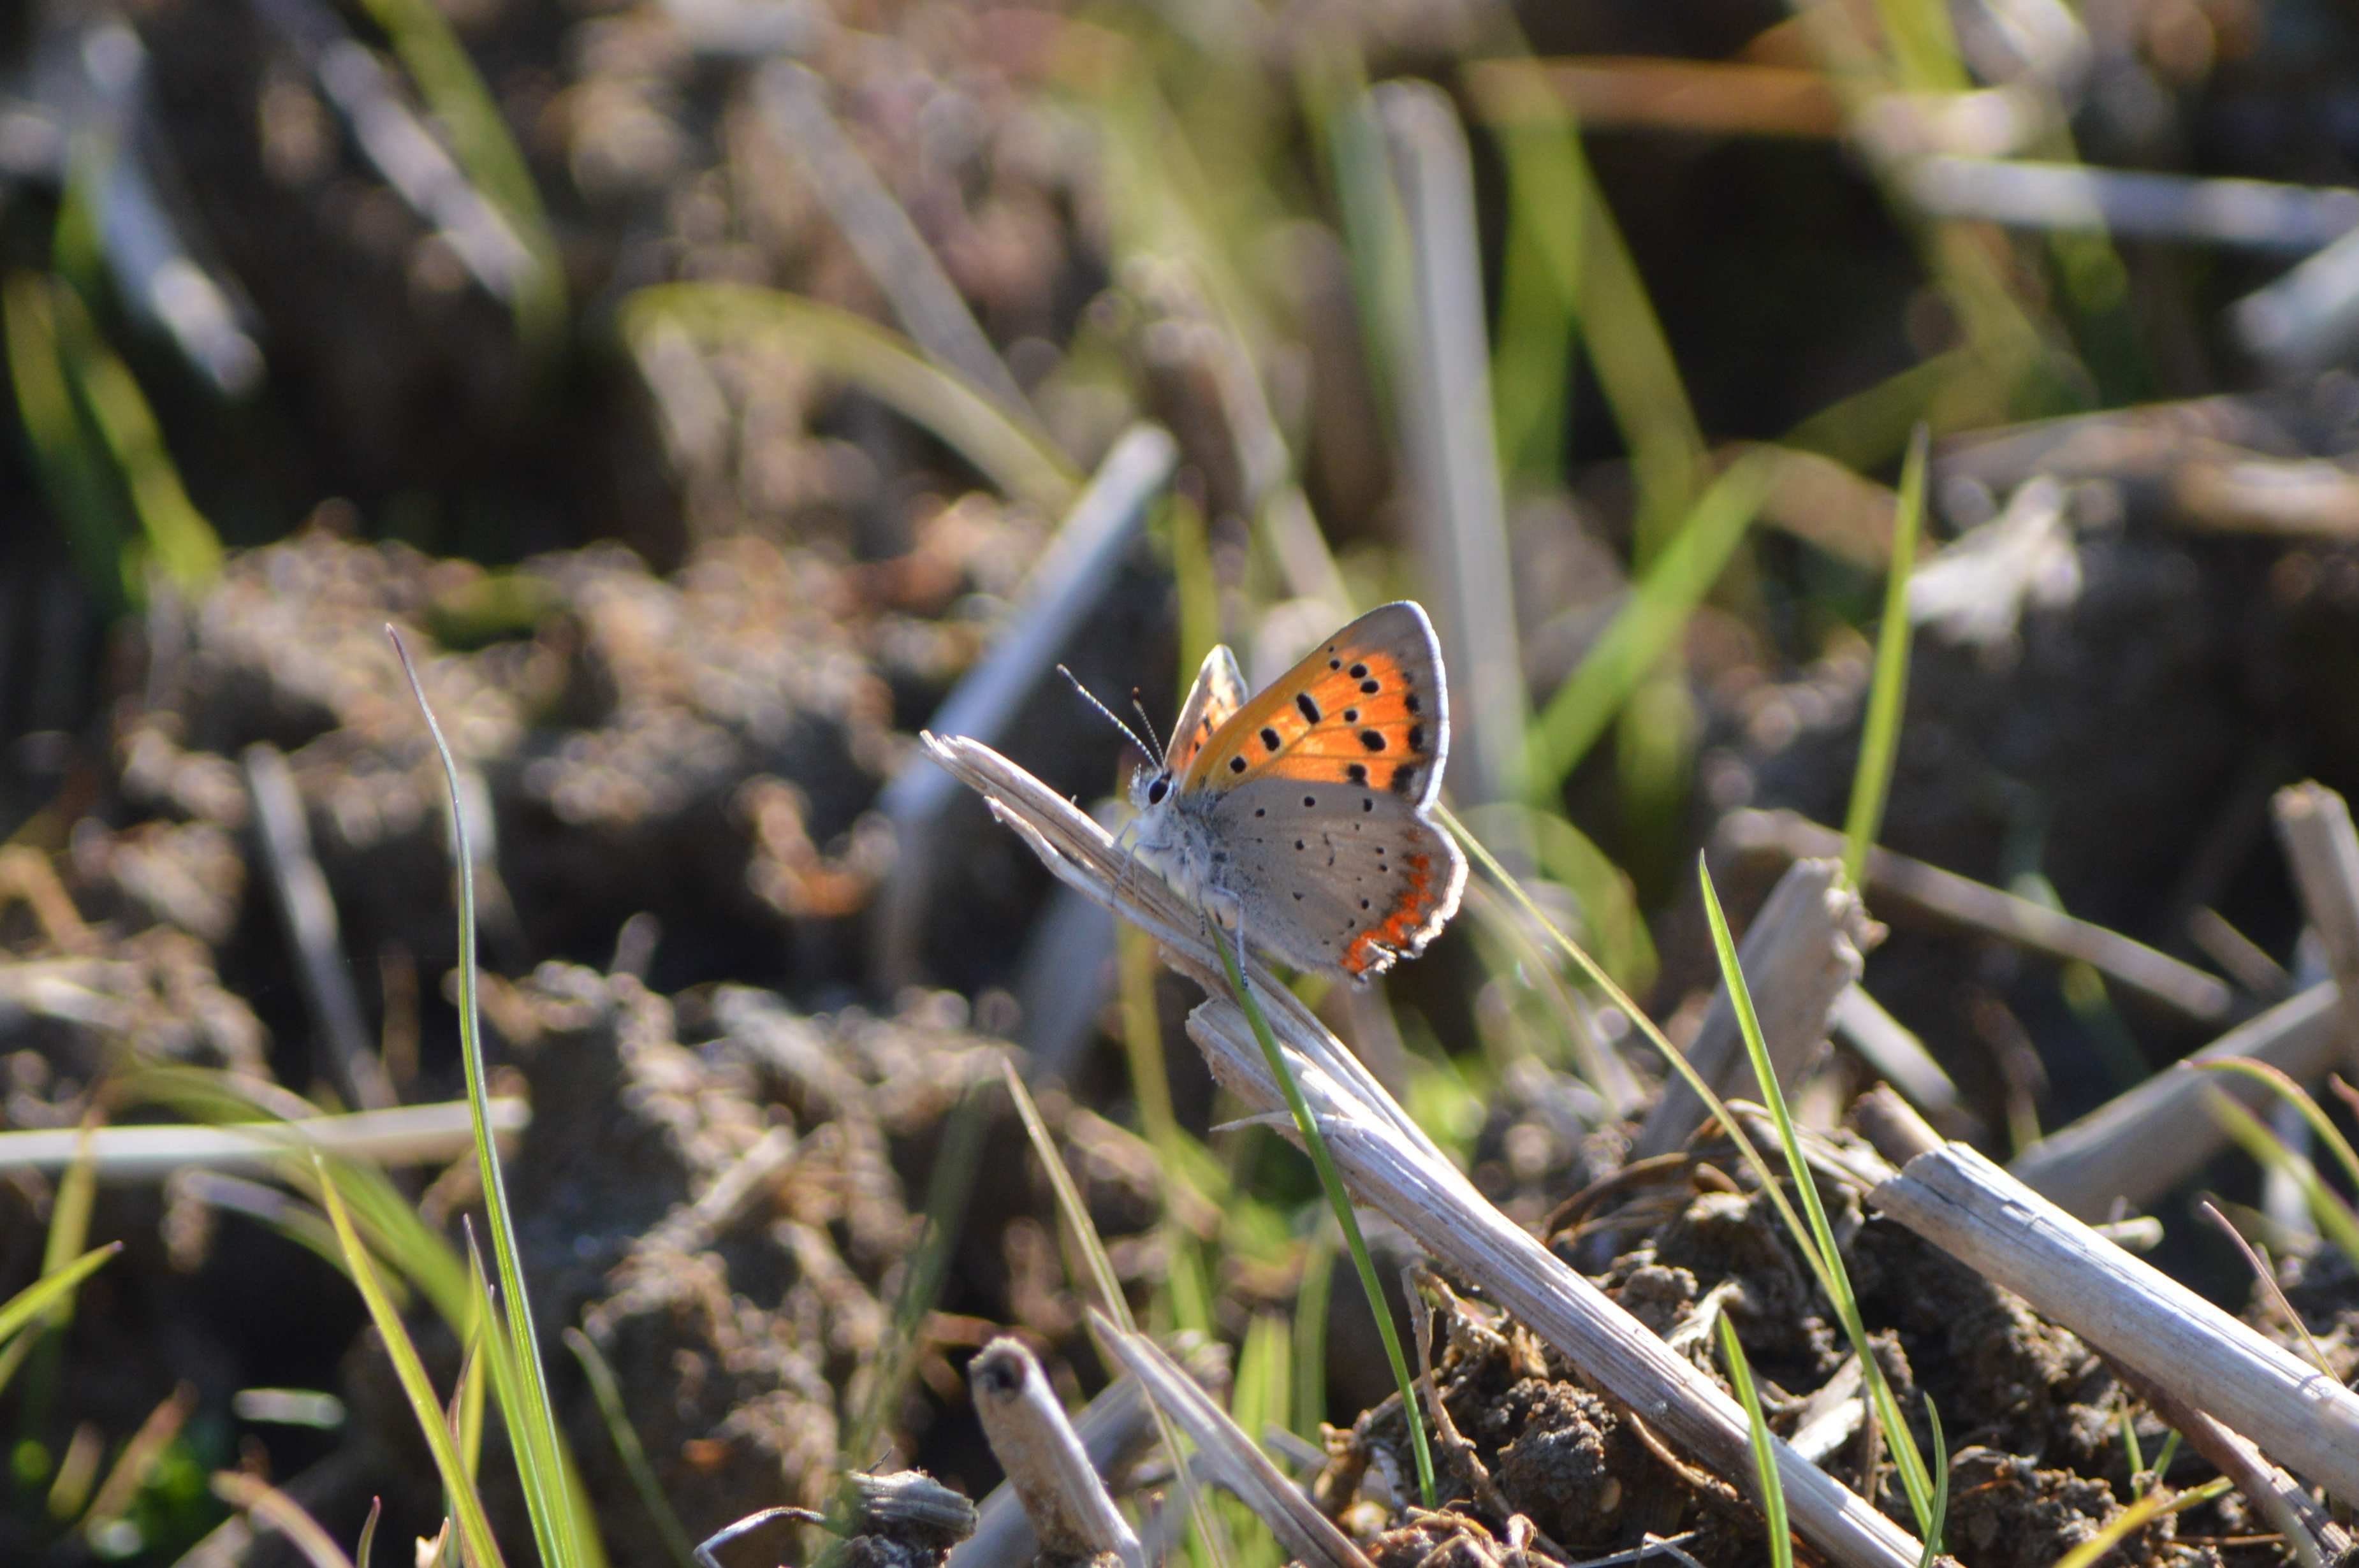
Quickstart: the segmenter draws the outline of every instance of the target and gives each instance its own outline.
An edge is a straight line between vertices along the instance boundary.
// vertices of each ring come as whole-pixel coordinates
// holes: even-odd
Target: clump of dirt
[[[1434,1448],[1448,1509],[1434,1516],[1404,1505],[1416,1494],[1408,1436],[1397,1397],[1334,1433],[1314,1494],[1376,1554],[1405,1554],[1419,1543],[1480,1562],[1517,1531],[1575,1562],[1670,1536],[1708,1568],[1758,1562],[1765,1549],[1751,1491],[1699,1473],[1508,1314],[1438,1288],[1436,1382],[1450,1420]],[[2049,1563],[2125,1507],[2132,1479],[2120,1443],[2125,1419],[2136,1422],[2146,1454],[2158,1453],[2164,1430],[2078,1338],[1889,1221],[1864,1217],[1849,1195],[1827,1184],[1822,1191],[1883,1370],[1926,1448],[1934,1435],[1921,1412],[1930,1402],[1958,1465],[1951,1481],[1951,1550],[1974,1566]],[[1849,1345],[1766,1197],[1730,1181],[1714,1162],[1658,1167],[1654,1183],[1600,1184],[1634,1207],[1662,1213],[1669,1182],[1681,1173],[1695,1184],[1675,1209],[1592,1278],[1701,1369],[1721,1375],[1712,1320],[1724,1313],[1745,1346],[1773,1431],[1790,1440],[1849,1360]],[[2242,1506],[2208,1506],[2132,1534],[2112,1561],[2158,1567],[2220,1559],[2189,1536],[2236,1538]],[[1857,1488],[1864,1438],[1855,1430],[1825,1462]],[[1897,1521],[1914,1527],[1886,1462],[1873,1496]],[[2244,1543],[2245,1561],[2282,1562],[2283,1547]]]

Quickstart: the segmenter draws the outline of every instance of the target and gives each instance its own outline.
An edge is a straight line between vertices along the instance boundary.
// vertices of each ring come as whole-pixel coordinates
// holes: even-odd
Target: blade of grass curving
[[[2186,1491],[2174,1494],[2158,1485],[2107,1520],[2098,1530],[2057,1560],[2051,1568],[2090,1568],[2130,1535],[2161,1514],[2178,1512],[2222,1496],[2234,1487],[2231,1478],[2223,1476]]]
[[[41,1277],[0,1305],[0,1343],[12,1344],[29,1325],[67,1303],[82,1282],[122,1249],[125,1244],[118,1239],[92,1249],[55,1268],[46,1268]]]
[[[119,610],[128,601],[134,587],[123,567],[129,532],[117,481],[99,456],[97,438],[77,404],[60,359],[57,300],[64,286],[41,274],[12,272],[0,286],[0,319],[16,407],[38,479],[83,581],[105,609]]]
[[[1070,1171],[1059,1153],[1039,1110],[1011,1061],[1002,1061],[1005,1080],[1029,1139],[1049,1176],[1060,1212],[1102,1300],[1105,1315],[1126,1334],[1138,1332],[1118,1279]],[[1196,1482],[1178,1430],[1159,1405],[1149,1400],[1150,1411],[1159,1437],[1187,1501],[1197,1539],[1217,1568],[1231,1568],[1223,1531],[1216,1527],[1210,1504]]]
[[[2303,1195],[2321,1234],[2359,1265],[2359,1214],[2327,1184],[2312,1162],[2292,1149],[2266,1123],[2224,1093],[2209,1097],[2209,1108],[2233,1140],[2263,1169],[2275,1170],[2291,1180]]]
[[[1674,536],[1647,567],[1642,579],[1572,674],[1552,695],[1530,730],[1529,786],[1537,804],[1546,809],[1560,795],[1566,780],[1639,685],[1657,669],[1694,608],[1712,588],[1756,514],[1767,493],[1770,472],[1767,453],[1749,453],[1723,471],[1696,502]]]
[[[505,1411],[538,1544],[548,1568],[577,1568],[582,1562],[576,1516],[571,1502],[555,1417],[520,1260],[502,1169],[491,1128],[478,1000],[473,857],[463,813],[458,769],[406,646],[390,624],[386,629],[443,768],[458,875],[459,1026],[469,1101],[473,1114],[478,1169],[517,1373],[519,1400]]]
[[[1901,718],[1905,707],[1911,637],[1907,592],[1923,514],[1930,437],[1927,427],[1920,423],[1912,435],[1901,474],[1870,696],[1845,822],[1844,875],[1854,887],[1861,886],[1866,855],[1880,828],[1896,762]]]
[[[857,386],[940,438],[1008,494],[1056,516],[1067,512],[1084,481],[1063,457],[1007,416],[991,399],[918,351],[906,339],[845,310],[784,292],[740,285],[682,283],[652,286],[635,291],[622,302],[617,317],[626,341],[642,350],[652,331],[669,323],[708,347],[730,347],[750,335],[777,335],[818,369]]]
[[[1934,1568],[1942,1552],[1951,1495],[1952,1461],[1937,1408],[1930,1394],[1923,1400],[1930,1433],[1932,1450],[1939,1462],[1934,1471],[1931,1518],[1925,1525],[1920,1568]]]
[[[314,1568],[355,1568],[352,1559],[347,1558],[328,1532],[293,1498],[256,1476],[239,1471],[216,1471],[209,1482],[213,1494],[237,1511],[259,1517],[288,1538]],[[361,1549],[361,1563],[366,1563],[368,1532],[364,1530]]]
[[[1519,882],[1446,806],[1435,804],[1434,816],[1523,911],[1624,1014],[1661,1057],[1669,1070],[1678,1075],[1705,1105],[1711,1118],[1734,1143],[1746,1168],[1752,1172],[1791,1234],[1801,1239],[1805,1262],[1816,1267],[1817,1252],[1808,1241],[1808,1231],[1762,1154],[1726,1104],[1614,979],[1588,952],[1564,935]]]
[[[1350,1198],[1310,1108],[1228,942],[1215,940],[1230,986],[1285,1097],[1294,1123],[1310,1157],[1353,1260],[1402,1399],[1404,1421],[1408,1428],[1423,1505],[1430,1509],[1438,1507],[1436,1480],[1430,1449],[1409,1368]]]
[[[216,533],[188,494],[151,406],[128,367],[106,344],[75,294],[62,284],[53,287],[59,362],[119,479],[142,538],[138,552],[125,562],[125,588],[136,600],[145,596],[145,572],[151,567],[175,586],[192,592],[209,586],[221,570],[225,553]]]
[[[459,1528],[477,1568],[504,1568],[505,1560],[492,1534],[481,1498],[471,1483],[444,1420],[443,1411],[405,1326],[384,1291],[326,1162],[314,1158],[315,1177],[327,1211],[342,1248],[347,1273],[359,1290],[456,1512]]]
[[[1795,1234],[1795,1241],[1807,1256],[1814,1254],[1813,1271],[1834,1307],[1857,1356],[1888,1445],[1923,1538],[1930,1533],[1934,1491],[1925,1463],[1874,1352],[1832,1230],[1805,1157],[1762,1032],[1732,935],[1704,859],[1698,856],[1698,875],[1715,950],[1752,1065],[1809,1222],[1809,1231]]]
[[[1775,1448],[1775,1438],[1762,1407],[1750,1366],[1732,1322],[1725,1313],[1715,1314],[1715,1324],[1726,1372],[1748,1419],[1772,1568],[1794,1568],[1793,1542]]]
[[[48,1425],[62,1359],[64,1336],[73,1314],[75,1286],[70,1285],[49,1298],[37,1327],[0,1351],[0,1387],[5,1387],[27,1363],[30,1368],[18,1411],[19,1431],[28,1435],[41,1433]],[[98,1171],[92,1151],[95,1113],[79,1128],[75,1156],[60,1179],[53,1199],[44,1245],[41,1271],[44,1278],[59,1274],[86,1252]]]
[[[2233,1057],[2191,1063],[2198,1070],[2233,1074],[2246,1077],[2270,1088],[2299,1111],[2315,1137],[2334,1156],[2347,1182],[2359,1189],[2359,1153],[2330,1119],[2324,1108],[2290,1076],[2271,1065],[2248,1058]]]
[[[581,1365],[619,1457],[676,1568],[697,1568],[691,1541],[655,1474],[624,1402],[616,1376],[602,1352],[582,1329],[569,1326],[560,1336]]]
[[[382,1498],[372,1497],[370,1509],[358,1537],[353,1555],[354,1568],[371,1568],[374,1539],[382,1513]]]
[[[516,279],[516,292],[512,301],[521,333],[537,348],[549,348],[565,323],[566,292],[556,243],[527,163],[489,89],[443,12],[427,0],[363,0],[363,6],[381,28],[431,114],[451,141],[452,155],[473,185],[501,211],[534,264],[529,276]]]

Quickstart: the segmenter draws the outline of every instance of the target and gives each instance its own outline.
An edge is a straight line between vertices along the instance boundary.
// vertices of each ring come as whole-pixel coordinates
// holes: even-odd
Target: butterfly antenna
[[[1164,746],[1161,739],[1157,733],[1136,687],[1133,687],[1132,697],[1134,709],[1147,731],[1147,739],[1154,743],[1154,753],[1158,756],[1164,753]]]
[[[1147,759],[1150,767],[1160,767],[1160,755],[1148,748],[1134,730],[1084,687],[1066,665],[1060,664],[1056,667],[1080,695],[1126,736]]]

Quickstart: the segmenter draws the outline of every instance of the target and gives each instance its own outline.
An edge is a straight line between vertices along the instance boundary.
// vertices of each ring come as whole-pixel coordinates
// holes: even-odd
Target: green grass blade
[[[1004,1076],[1028,1137],[1048,1174],[1065,1226],[1083,1255],[1087,1270],[1103,1303],[1104,1314],[1125,1333],[1136,1333],[1136,1326],[1110,1260],[1070,1172],[1058,1151],[1035,1102],[1011,1062],[1003,1062]],[[1188,1503],[1196,1537],[1217,1568],[1230,1568],[1224,1532],[1216,1527],[1212,1510],[1189,1465],[1180,1433],[1158,1403],[1148,1400],[1149,1411]]]
[[[2291,1077],[2279,1069],[2251,1058],[2233,1057],[2192,1064],[2198,1070],[2237,1075],[2265,1086],[2299,1111],[2313,1135],[2334,1157],[2347,1182],[2359,1189],[2359,1154],[2329,1117],[2325,1109]]]
[[[693,1557],[693,1545],[658,1479],[624,1403],[618,1381],[611,1367],[593,1341],[578,1327],[568,1327],[561,1337],[582,1366],[616,1452],[676,1568],[699,1568]]]
[[[472,845],[463,816],[457,766],[407,651],[397,633],[387,630],[442,766],[458,872],[459,1025],[469,1102],[473,1112],[478,1168],[516,1370],[518,1400],[504,1408],[538,1546],[548,1568],[578,1568],[583,1558],[578,1543],[578,1520],[568,1495],[565,1467],[497,1150],[491,1130],[478,1000],[476,912]]]
[[[1900,724],[1906,701],[1911,628],[1908,606],[1908,588],[1923,515],[1929,443],[1928,428],[1920,424],[1912,437],[1903,467],[1894,518],[1890,557],[1869,701],[1845,823],[1844,872],[1854,888],[1862,885],[1865,856],[1880,828],[1897,758]]]
[[[2359,1266],[2359,1214],[2327,1184],[2312,1162],[2289,1148],[2273,1129],[2229,1096],[2217,1094],[2208,1097],[2210,1111],[2233,1139],[2263,1168],[2277,1171],[2293,1181],[2302,1193],[2321,1234]]]
[[[1493,131],[1506,178],[1498,329],[1493,357],[1493,391],[1497,443],[1504,470],[1516,481],[1535,486],[1553,485],[1563,477],[1571,413],[1571,364],[1582,247],[1582,204],[1560,200],[1565,185],[1564,127],[1501,124]]]
[[[1746,1413],[1772,1568],[1794,1568],[1793,1542],[1775,1448],[1776,1441],[1761,1404],[1750,1367],[1731,1319],[1724,1311],[1714,1317],[1723,1357],[1731,1381]]]
[[[1247,1019],[1273,1076],[1279,1086],[1351,1255],[1402,1398],[1404,1420],[1409,1431],[1421,1498],[1427,1509],[1437,1508],[1437,1488],[1430,1444],[1413,1379],[1350,1198],[1305,1098],[1229,944],[1216,937],[1212,945],[1219,950],[1233,993]]]
[[[201,591],[218,577],[225,556],[217,534],[188,495],[153,411],[128,367],[106,344],[71,288],[53,287],[59,360],[124,490],[141,536],[141,547],[127,564],[131,573],[143,574],[150,567],[183,591]],[[145,581],[126,579],[125,588],[135,600],[145,596]]]
[[[382,1287],[325,1161],[314,1161],[315,1176],[325,1206],[343,1249],[346,1271],[361,1293],[455,1509],[460,1530],[478,1568],[504,1568],[505,1560],[491,1531],[479,1495],[472,1485],[444,1419],[443,1411],[407,1330]]]
[[[921,1235],[911,1251],[867,1397],[848,1426],[849,1439],[839,1455],[846,1470],[873,1461],[873,1456],[895,1416],[922,1350],[924,1323],[939,1301],[974,1186],[987,1124],[981,1095],[971,1087],[952,1108],[941,1125],[926,1200]]]
[[[1698,875],[1714,947],[1752,1065],[1810,1225],[1794,1237],[1836,1311],[1856,1354],[1920,1531],[1931,1532],[1933,1487],[1921,1454],[1876,1360],[1834,1237],[1780,1087],[1743,972],[1736,947],[1703,857],[1698,856]]]
[[[1933,1498],[1930,1519],[1926,1523],[1920,1568],[1934,1568],[1942,1552],[1951,1496],[1951,1457],[1936,1405],[1929,1395],[1924,1400],[1934,1455],[1939,1463],[1934,1472]]]
[[[1710,590],[1754,519],[1767,493],[1770,472],[1767,454],[1749,454],[1730,466],[1702,494],[1668,546],[1663,549],[1574,672],[1551,697],[1531,730],[1529,772],[1534,799],[1544,808],[1560,796],[1565,782],[1630,697],[1671,650],[1690,613]]]
[[[122,1241],[113,1241],[90,1250],[57,1267],[46,1269],[40,1278],[0,1305],[0,1343],[11,1342],[37,1320],[52,1312],[70,1306],[71,1297],[82,1282],[124,1248]]]
[[[1292,1426],[1299,1435],[1316,1442],[1328,1411],[1326,1365],[1328,1316],[1336,1250],[1321,1228],[1306,1240],[1295,1309],[1293,1360],[1296,1383]]]
[[[513,304],[521,335],[537,348],[549,348],[565,323],[566,291],[558,247],[527,161],[491,92],[443,12],[429,0],[363,0],[363,5],[385,34],[437,124],[450,139],[451,155],[481,194],[498,208],[533,263],[530,275],[520,279]]]
[[[993,399],[929,359],[896,333],[837,308],[785,292],[739,285],[681,283],[642,287],[623,300],[618,316],[625,338],[643,352],[651,334],[669,325],[706,348],[727,348],[752,335],[777,336],[818,370],[855,385],[935,435],[1006,492],[1052,515],[1062,515],[1084,483],[1067,460],[1006,415]]]
[[[119,610],[132,600],[134,587],[125,561],[132,533],[126,503],[70,384],[60,355],[59,309],[64,286],[38,274],[15,271],[0,286],[0,323],[16,406],[40,486],[83,579],[108,611]]]

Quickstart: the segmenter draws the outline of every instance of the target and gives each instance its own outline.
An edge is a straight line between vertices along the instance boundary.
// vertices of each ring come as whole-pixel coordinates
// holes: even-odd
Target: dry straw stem
[[[0,1133],[0,1170],[61,1170],[72,1162],[85,1136],[102,1181],[158,1180],[185,1169],[226,1170],[274,1167],[285,1158],[316,1149],[324,1153],[373,1160],[382,1164],[433,1163],[471,1154],[474,1140],[467,1104],[446,1102],[327,1117],[208,1126],[149,1125],[47,1130]],[[500,1098],[490,1100],[492,1130],[510,1137],[528,1125],[530,1109],[522,1098]]]
[[[1880,848],[1871,848],[1864,871],[1864,892],[1881,907],[1898,906],[2061,958],[2086,963],[2109,979],[2202,1022],[2223,1022],[2232,1007],[2230,989],[2218,979],[2104,927]],[[1742,810],[1726,817],[1718,832],[1719,847],[1741,854],[1773,854],[1793,859],[1842,855],[1842,835],[1789,811]]]
[[[1282,1044],[1344,1177],[1360,1196],[1493,1296],[1567,1356],[1604,1391],[1717,1475],[1751,1475],[1751,1433],[1742,1409],[1708,1375],[1686,1360],[1481,1196],[1347,1049],[1257,963],[1248,968],[1258,998]],[[987,796],[995,813],[1062,879],[1111,906],[1158,939],[1169,961],[1219,999],[1228,994],[1201,916],[1152,872],[1126,862],[1104,831],[1070,803],[989,749],[971,741],[929,736],[926,742],[946,769]],[[1779,1443],[1778,1466],[1795,1529],[1832,1561],[1854,1568],[1916,1568],[1922,1550],[1909,1535],[1854,1493]],[[1283,1119],[1283,1100],[1244,1016],[1231,1002],[1215,1000],[1199,1007],[1189,1026],[1219,1077],[1256,1111]]]
[[[1151,1440],[1153,1428],[1146,1398],[1137,1380],[1126,1374],[1115,1378],[1071,1420],[1071,1429],[1093,1473],[1103,1476]],[[1016,1487],[1003,1483],[979,1504],[977,1526],[973,1535],[952,1550],[948,1568],[1027,1568],[1039,1552],[1039,1541]],[[1012,1476],[1015,1469],[1003,1459],[1003,1465]]]
[[[1839,996],[1829,1022],[1838,1039],[1947,1134],[1971,1141],[1983,1131],[1979,1119],[1964,1104],[1958,1088],[1915,1033],[1893,1017],[1863,986],[1854,984]]]
[[[1128,1370],[1199,1450],[1197,1462],[1263,1519],[1288,1554],[1309,1568],[1373,1568],[1367,1558],[1256,1445],[1250,1437],[1173,1360],[1144,1335],[1122,1329],[1093,1307],[1090,1314],[1098,1339]]]
[[[1464,801],[1522,800],[1527,713],[1491,389],[1471,154],[1450,95],[1429,81],[1395,81],[1377,86],[1369,95],[1391,155],[1414,256],[1412,317],[1402,338],[1407,362],[1395,381],[1401,449],[1415,496],[1420,555],[1432,580],[1442,585],[1439,626],[1458,710],[1457,794]]]
[[[1119,438],[1067,515],[1053,541],[1027,576],[1010,630],[960,682],[934,718],[935,725],[955,733],[994,740],[1004,731],[1040,681],[1050,675],[1064,646],[1090,611],[1099,603],[1174,471],[1177,445],[1162,427],[1142,422]],[[951,782],[913,756],[885,789],[878,804],[896,836],[895,869],[877,903],[875,945],[884,979],[896,988],[919,973],[919,926],[939,855],[933,843],[954,793]]]
[[[2299,1083],[2315,1083],[2347,1055],[2345,1029],[2336,986],[2312,987],[2234,1029],[2205,1047],[2027,1149],[2008,1167],[2017,1178],[2068,1213],[2088,1219],[2105,1215],[2118,1204],[2144,1205],[2193,1173],[2224,1146],[2227,1138],[2207,1108],[2210,1096],[2226,1094],[2250,1109],[2265,1102],[2267,1091],[2251,1081],[2206,1070],[2205,1065],[2225,1058],[2248,1058],[2277,1068]]]
[[[1739,955],[1748,990],[1755,1001],[1767,1046],[1781,1085],[1790,1085],[1826,1041],[1831,1016],[1841,996],[1858,981],[1864,968],[1863,953],[1881,936],[1834,859],[1798,860],[1782,876],[1749,927]],[[1721,1096],[1753,1087],[1751,1070],[1728,987],[1723,981],[1686,1054],[1699,1076]],[[1707,1117],[1706,1107],[1683,1079],[1671,1079],[1638,1132],[1628,1156],[1636,1161],[1680,1149]]]
[[[1917,1156],[1869,1194],[1871,1204],[2147,1379],[2254,1441],[2262,1451],[2347,1503],[2359,1503],[2359,1397],[2186,1288],[2110,1242],[1973,1151],[1952,1143]]]
[[[1082,1443],[1030,1351],[1016,1339],[1002,1336],[988,1343],[969,1366],[969,1382],[986,1440],[1019,1499],[1043,1552],[1058,1558],[1093,1558],[1112,1553],[1127,1568],[1145,1568],[1145,1557],[1137,1538],[1116,1508]]]
[[[2337,988],[2348,1044],[2359,1044],[2359,837],[2346,804],[2339,794],[2311,781],[2279,791],[2272,805],[2283,849],[2293,871],[2310,924],[2317,933]]]

